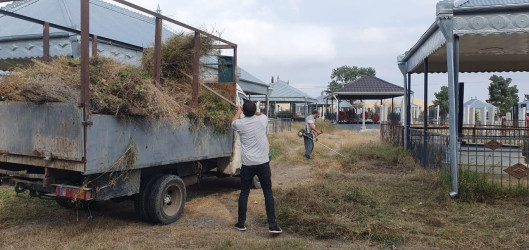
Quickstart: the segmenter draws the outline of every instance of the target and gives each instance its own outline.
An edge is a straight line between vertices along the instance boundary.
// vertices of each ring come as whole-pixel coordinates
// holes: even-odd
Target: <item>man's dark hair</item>
[[[245,117],[249,117],[254,116],[256,111],[256,107],[255,103],[251,101],[245,100],[242,109],[243,107],[243,115],[244,113]]]
[[[313,116],[314,114],[318,114],[320,112],[317,110],[313,110],[312,112]]]

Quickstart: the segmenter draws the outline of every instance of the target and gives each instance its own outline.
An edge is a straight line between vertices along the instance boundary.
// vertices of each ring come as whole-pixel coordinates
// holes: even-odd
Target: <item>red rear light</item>
[[[82,191],[80,187],[69,186],[57,185],[56,188],[55,193],[56,197],[67,198],[79,200],[92,200],[93,198],[92,193],[92,189],[90,188],[84,188]]]

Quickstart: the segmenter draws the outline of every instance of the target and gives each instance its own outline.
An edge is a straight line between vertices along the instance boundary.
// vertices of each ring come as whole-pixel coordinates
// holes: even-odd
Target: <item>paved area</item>
[[[336,127],[340,129],[344,129],[355,130],[360,131],[362,124],[338,124]],[[380,124],[366,124],[366,128],[369,129],[375,129],[379,130],[380,128]]]

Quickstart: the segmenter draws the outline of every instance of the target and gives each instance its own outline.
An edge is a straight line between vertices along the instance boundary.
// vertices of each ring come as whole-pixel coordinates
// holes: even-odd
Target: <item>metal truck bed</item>
[[[161,121],[149,121],[137,119],[129,121],[124,121],[109,115],[91,115],[85,139],[83,124],[83,110],[75,104],[63,103],[56,103],[38,104],[14,102],[0,102],[0,162],[5,162],[76,171],[87,175],[122,170],[114,167],[127,150],[133,147],[138,156],[133,169],[138,169],[213,158],[228,157],[232,155],[233,131],[226,134],[218,134],[210,132],[205,129],[198,130],[190,127],[189,123],[185,122],[179,126],[175,127]]]

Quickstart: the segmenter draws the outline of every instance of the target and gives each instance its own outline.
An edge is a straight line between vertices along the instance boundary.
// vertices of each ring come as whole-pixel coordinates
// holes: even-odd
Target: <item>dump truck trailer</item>
[[[234,133],[230,131],[224,134],[215,133],[207,128],[196,128],[187,121],[178,126],[172,125],[162,120],[154,121],[139,119],[122,120],[110,115],[91,114],[89,123],[83,123],[83,110],[78,105],[66,103],[51,103],[39,104],[16,102],[0,102],[0,185],[14,185],[16,193],[21,193],[29,190],[30,196],[55,199],[63,206],[68,207],[78,204],[86,206],[91,202],[127,197],[134,198],[136,211],[142,219],[166,225],[177,220],[182,213],[185,202],[187,184],[195,183],[202,174],[215,170],[217,174],[236,175],[240,168],[240,160],[233,163]]]

